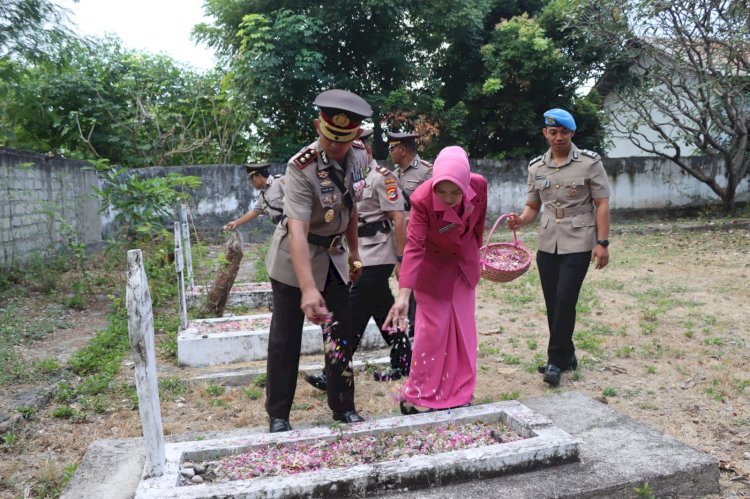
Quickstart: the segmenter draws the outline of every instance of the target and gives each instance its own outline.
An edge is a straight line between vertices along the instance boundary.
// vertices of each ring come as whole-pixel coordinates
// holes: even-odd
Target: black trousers
[[[589,268],[591,256],[591,251],[568,254],[554,254],[538,251],[536,259],[541,281],[547,312],[548,325],[550,334],[548,349],[548,362],[562,369],[568,368],[569,361],[575,352],[572,336],[574,332],[576,315],[576,306],[582,284]]]
[[[409,320],[408,333],[409,338],[414,338],[415,329],[417,302],[416,302],[413,290],[410,295],[409,302],[409,306],[407,316]]]
[[[392,333],[381,330],[383,325],[394,300],[388,281],[395,265],[390,264],[364,267],[360,276],[351,288],[350,297],[350,305],[352,317],[352,326],[355,336],[354,349],[355,353],[371,316],[380,330],[382,337],[391,348],[391,367],[401,369],[404,374],[408,374],[411,360],[411,345],[406,332],[398,331]]]
[[[266,409],[269,416],[288,419],[296,390],[301,346],[302,331],[305,317],[301,309],[301,289],[271,279],[273,295],[273,311],[270,329],[267,364]],[[330,264],[323,294],[328,311],[333,313],[334,324],[326,341],[339,347],[340,358],[325,354],[325,371],[328,381],[327,399],[329,407],[336,412],[354,411],[354,380],[351,365],[353,338],[349,302],[349,290],[336,271],[334,265]]]

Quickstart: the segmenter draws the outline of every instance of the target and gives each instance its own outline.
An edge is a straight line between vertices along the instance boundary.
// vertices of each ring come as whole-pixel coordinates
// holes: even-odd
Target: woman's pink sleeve
[[[409,217],[407,236],[407,243],[405,248],[399,276],[399,287],[414,289],[420,265],[425,255],[425,246],[429,225],[429,218],[424,200],[418,200],[413,202]]]

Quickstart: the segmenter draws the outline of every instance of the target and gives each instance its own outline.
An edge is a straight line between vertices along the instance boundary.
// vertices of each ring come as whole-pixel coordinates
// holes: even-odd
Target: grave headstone
[[[178,286],[178,294],[180,313],[180,330],[186,329],[188,324],[184,271],[184,265],[181,241],[181,230],[179,222],[174,222],[174,240],[175,268],[177,276]]]
[[[127,276],[126,301],[128,316],[128,332],[135,365],[135,378],[146,452],[143,478],[159,477],[163,475],[166,461],[164,436],[161,416],[156,369],[152,305],[148,283],[143,264],[142,250],[131,250],[127,252],[128,269]]]
[[[185,263],[188,286],[191,287],[195,285],[193,269],[191,244],[190,237],[190,231],[188,219],[188,215],[189,209],[186,203],[181,203],[179,213],[181,228],[181,232],[183,244],[183,250],[185,258]]]

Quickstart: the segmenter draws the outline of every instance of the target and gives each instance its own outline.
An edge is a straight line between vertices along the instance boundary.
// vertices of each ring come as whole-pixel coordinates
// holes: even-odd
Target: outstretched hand
[[[396,330],[405,331],[409,328],[408,310],[409,306],[408,299],[405,300],[400,298],[394,304],[391,308],[383,324],[382,330],[387,331],[392,331]]]
[[[316,289],[302,292],[301,303],[300,307],[309,321],[315,324],[321,324],[327,322],[329,313],[326,307],[325,301],[320,292]]]

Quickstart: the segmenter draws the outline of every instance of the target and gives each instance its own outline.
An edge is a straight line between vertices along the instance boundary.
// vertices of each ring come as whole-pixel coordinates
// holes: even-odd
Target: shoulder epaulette
[[[425,166],[428,168],[432,168],[433,166],[433,164],[424,160],[420,158],[420,162]]]
[[[388,175],[392,174],[391,170],[383,166],[378,166],[376,169],[376,171],[384,176],[388,176]]]
[[[352,147],[354,148],[361,149],[365,149],[365,147],[363,143],[359,140],[354,140],[352,143]]]
[[[303,169],[314,161],[318,157],[318,153],[315,149],[311,148],[307,148],[294,157],[292,161],[299,169]]]
[[[544,155],[541,155],[531,160],[528,165],[530,167],[536,163],[541,161],[544,159]]]
[[[600,158],[600,156],[598,153],[588,150],[580,149],[581,154],[582,154],[595,160]]]

